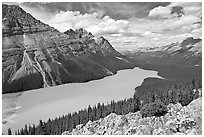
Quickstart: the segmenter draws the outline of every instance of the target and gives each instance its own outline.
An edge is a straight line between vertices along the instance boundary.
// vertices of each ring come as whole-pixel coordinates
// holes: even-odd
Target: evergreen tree
[[[192,90],[196,88],[196,85],[194,77],[193,78],[191,84],[192,87],[191,88]]]
[[[197,83],[197,87],[196,85],[197,88],[196,89],[202,88],[202,82],[200,78]]]
[[[26,123],[25,125],[23,133],[24,131],[24,135],[28,135],[28,129]]]
[[[34,123],[33,125],[30,132],[31,132],[31,135],[35,135],[36,133],[36,129]]]
[[[12,135],[12,132],[10,128],[8,130],[8,135]]]
[[[20,135],[19,129],[17,132],[18,135]]]

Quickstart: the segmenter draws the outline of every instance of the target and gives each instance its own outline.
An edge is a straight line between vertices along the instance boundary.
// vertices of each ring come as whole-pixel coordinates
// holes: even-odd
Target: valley
[[[146,89],[154,87],[156,88],[167,85],[170,83],[183,82],[188,82],[192,80],[194,78],[198,79],[202,81],[202,40],[200,39],[195,39],[191,37],[190,37],[180,42],[182,43],[173,43],[165,46],[153,48],[142,48],[135,51],[129,52],[124,51],[120,53],[130,58],[135,61],[136,66],[146,70],[153,70],[158,72],[158,75],[164,78],[163,80],[159,80],[154,78],[147,78],[143,83],[141,86],[136,88],[137,90],[145,88]]]
[[[107,16],[100,16],[96,13],[83,15],[78,12],[70,12],[60,11],[56,17],[62,14],[69,15],[74,14],[73,18],[78,20],[77,17],[88,18],[85,22],[89,22],[94,16],[92,27],[95,29],[90,29],[88,24],[84,26],[89,29],[78,27],[71,27],[62,32],[52,26],[54,24],[49,25],[36,18],[17,4],[2,4],[2,126],[3,134],[14,134],[22,135],[33,134],[37,135],[70,133],[78,124],[86,124],[107,116],[112,113],[119,115],[129,115],[128,113],[139,113],[144,111],[144,116],[163,116],[168,111],[159,109],[158,112],[153,113],[157,108],[155,104],[164,108],[169,105],[179,103],[183,106],[186,106],[196,99],[200,101],[202,94],[202,38],[191,35],[185,35],[185,38],[179,42],[174,42],[164,45],[156,46],[149,42],[150,38],[154,36],[160,36],[153,39],[157,41],[160,38],[161,43],[166,43],[162,37],[163,34],[167,36],[173,35],[173,33],[164,32],[160,34],[155,32],[146,31],[140,34],[132,31],[127,25],[132,25],[141,21],[134,18],[129,20],[115,20]],[[172,12],[172,18],[180,19],[183,15]],[[121,46],[121,43],[130,44],[131,50]],[[42,7],[37,3],[26,3],[25,5]],[[201,23],[199,21],[194,23],[196,27],[200,27]],[[145,23],[157,20],[150,17]],[[142,42],[142,39],[146,41],[142,45],[136,42]],[[75,21],[67,22],[66,27]],[[112,41],[119,45],[113,45]],[[144,44],[152,44],[152,47]],[[101,32],[97,32],[98,28]],[[117,48],[124,50],[117,50]]]

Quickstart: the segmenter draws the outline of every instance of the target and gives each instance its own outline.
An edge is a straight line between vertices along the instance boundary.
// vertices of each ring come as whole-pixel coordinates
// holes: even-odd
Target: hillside
[[[83,29],[68,31],[64,33],[61,33],[54,28],[36,19],[17,5],[7,5],[3,4],[2,7],[2,58],[2,81],[3,93],[11,93],[46,87],[50,87],[67,83],[80,82],[86,82],[91,80],[98,79],[117,73],[117,71],[122,69],[133,68],[135,65],[126,57],[117,52],[106,39],[102,37],[96,38],[90,33]]]
[[[135,58],[138,60],[142,60],[146,61],[159,63],[163,63],[167,62],[173,64],[183,64],[187,65],[200,66],[202,63],[202,39],[196,39],[192,37],[189,37],[180,42],[172,43],[170,44],[157,47],[142,47],[132,51],[127,51],[123,52],[123,54],[133,58]]]
[[[125,115],[118,115],[114,113],[112,113],[105,117],[93,122],[90,121],[85,125],[82,124],[77,126],[71,132],[67,131],[63,132],[62,135],[201,135],[202,133],[202,97],[192,101],[188,106],[184,106],[182,107],[180,103],[175,104],[171,104],[167,105],[168,111],[164,116],[158,117],[152,116],[154,117],[146,117],[144,119],[140,113],[141,112],[129,113]]]

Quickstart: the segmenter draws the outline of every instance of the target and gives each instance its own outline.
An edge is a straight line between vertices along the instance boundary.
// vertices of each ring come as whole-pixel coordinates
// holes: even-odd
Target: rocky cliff
[[[202,133],[202,99],[201,97],[197,99],[192,101],[188,106],[182,107],[181,104],[169,104],[167,108],[168,108],[168,114],[167,112],[164,116],[158,117],[150,117],[142,118],[140,112],[132,113],[130,113],[126,115],[117,115],[113,113],[110,114],[106,117],[93,122],[89,121],[86,125],[79,125],[74,129],[70,132],[66,131],[61,135],[201,135]]]
[[[2,81],[3,93],[8,93],[53,86],[73,82],[84,82],[115,74],[118,70],[130,68],[134,68],[134,64],[126,57],[117,52],[104,37],[96,38],[90,33],[83,29],[75,30],[76,31],[70,30],[64,33],[60,33],[59,31],[48,25],[43,23],[24,11],[23,9],[16,5],[7,5],[3,4],[2,7],[2,75]]]

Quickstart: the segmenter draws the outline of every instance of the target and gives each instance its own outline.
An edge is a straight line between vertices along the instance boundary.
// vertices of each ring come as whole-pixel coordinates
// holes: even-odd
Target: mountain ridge
[[[175,64],[195,65],[201,65],[202,63],[202,39],[198,38],[189,37],[183,40],[184,41],[168,44],[163,46],[148,48],[140,48],[134,51],[128,52],[123,52],[122,54],[132,58],[138,58],[144,60],[150,60],[155,59],[152,61],[157,61],[158,59],[158,62],[163,61],[173,62]]]

